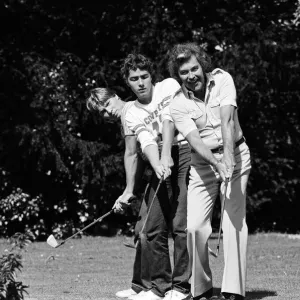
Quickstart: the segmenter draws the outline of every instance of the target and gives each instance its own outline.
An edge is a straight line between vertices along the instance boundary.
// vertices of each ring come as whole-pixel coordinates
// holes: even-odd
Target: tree
[[[118,125],[107,124],[97,115],[89,113],[85,107],[85,99],[90,88],[101,86],[111,86],[124,100],[133,97],[120,75],[120,64],[128,52],[137,51],[144,53],[155,61],[158,80],[168,76],[166,55],[171,47],[178,42],[194,41],[201,44],[212,57],[216,65],[227,70],[233,75],[238,90],[239,115],[253,158],[253,169],[250,177],[248,215],[250,230],[271,229],[295,231],[300,230],[293,220],[299,208],[299,168],[296,161],[299,144],[299,28],[298,23],[299,1],[291,1],[224,0],[210,1],[131,0],[124,2],[113,0],[105,2],[15,0],[6,2],[1,8],[1,18],[7,26],[1,27],[0,52],[1,69],[0,136],[0,168],[6,175],[2,177],[1,191],[3,200],[17,188],[34,197],[42,197],[44,206],[40,216],[45,219],[46,231],[55,228],[74,230],[80,223],[108,210],[122,190],[125,183],[122,159],[124,146]],[[69,226],[65,226],[65,220],[69,220]]]

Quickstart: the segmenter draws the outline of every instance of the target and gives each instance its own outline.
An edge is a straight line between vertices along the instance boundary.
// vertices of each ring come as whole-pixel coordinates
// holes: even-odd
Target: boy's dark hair
[[[129,77],[130,70],[136,71],[137,69],[144,70],[148,71],[152,77],[152,81],[154,81],[154,69],[153,64],[151,60],[145,56],[141,54],[132,53],[127,56],[124,60],[123,64],[121,68],[121,73],[124,80],[127,84],[128,75]]]
[[[185,43],[183,44],[178,44],[173,47],[170,53],[168,63],[168,67],[170,76],[180,82],[181,81],[178,75],[178,71],[181,65],[186,62],[190,59],[192,55],[194,55],[202,68],[204,73],[208,73],[212,71],[212,66],[210,57],[207,54],[198,44],[194,43]]]

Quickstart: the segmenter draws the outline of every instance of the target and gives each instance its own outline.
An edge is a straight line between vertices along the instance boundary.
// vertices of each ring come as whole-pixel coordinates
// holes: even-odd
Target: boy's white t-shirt
[[[128,110],[134,105],[134,101],[129,101],[127,102],[126,102],[122,110],[121,114],[121,118],[122,134],[123,138],[125,138],[129,136],[135,136],[134,132],[129,129],[125,120],[125,117]],[[142,152],[141,147],[139,141],[137,144],[137,152],[144,161],[148,161],[147,157]]]
[[[152,100],[149,104],[142,104],[136,100],[132,106],[128,109],[125,116],[125,120],[128,127],[136,136],[141,145],[142,151],[144,151],[145,147],[152,144],[156,145],[161,139],[163,121],[167,119],[173,122],[169,109],[169,105],[172,98],[176,91],[180,89],[179,83],[175,79],[169,78],[155,84],[153,91]],[[176,141],[185,139],[182,136],[180,138],[176,137]]]
[[[134,135],[134,132],[129,129],[127,124],[125,120],[125,116],[126,116],[128,110],[134,105],[134,101],[129,101],[125,103],[121,113],[121,118],[122,132],[122,136],[124,137]]]

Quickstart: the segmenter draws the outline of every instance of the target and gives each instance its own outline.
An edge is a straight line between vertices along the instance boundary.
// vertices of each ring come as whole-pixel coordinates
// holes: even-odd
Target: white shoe
[[[178,291],[174,290],[171,290],[166,293],[164,298],[162,299],[165,300],[182,300],[186,298],[189,294],[184,294]]]
[[[137,294],[133,289],[129,289],[127,290],[123,290],[116,293],[116,296],[120,298],[127,298],[134,295],[138,295]]]
[[[138,294],[132,298],[130,299],[135,300],[162,300],[163,298],[164,297],[160,297],[155,294],[150,290],[151,291],[149,291],[142,293],[142,292]]]
[[[140,298],[138,297],[140,297],[147,292],[144,291],[142,291],[134,295],[128,297],[128,300],[136,300]]]

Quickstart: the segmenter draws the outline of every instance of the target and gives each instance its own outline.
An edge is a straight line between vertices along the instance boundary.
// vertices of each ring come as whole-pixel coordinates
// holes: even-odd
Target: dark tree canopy
[[[157,78],[161,79],[169,76],[166,65],[168,51],[175,43],[193,41],[202,45],[212,57],[215,66],[223,68],[232,74],[237,88],[240,121],[252,153],[253,166],[248,191],[248,223],[251,231],[260,230],[299,231],[298,220],[300,175],[297,159],[300,144],[299,131],[300,92],[299,61],[300,45],[299,5],[297,0],[272,0],[172,1],[168,0],[86,1],[6,0],[0,5],[2,25],[0,29],[0,54],[1,70],[0,135],[1,207],[7,208],[8,203],[14,201],[32,205],[39,216],[31,219],[32,211],[21,222],[22,226],[33,227],[41,235],[54,229],[65,231],[72,230],[109,209],[125,186],[123,163],[124,144],[120,132],[119,124],[107,124],[99,115],[88,112],[85,106],[87,91],[93,87],[106,86],[113,87],[124,100],[133,96],[120,76],[121,61],[129,52],[136,51],[144,53],[156,62]],[[4,225],[5,216],[0,221],[0,226],[4,235],[13,232],[17,225],[13,224],[11,229]],[[37,221],[40,217],[45,221],[42,225]]]

